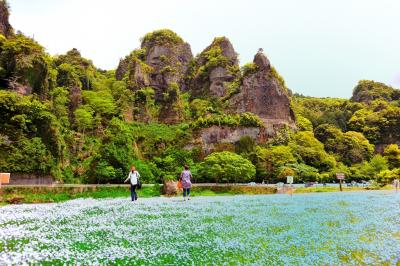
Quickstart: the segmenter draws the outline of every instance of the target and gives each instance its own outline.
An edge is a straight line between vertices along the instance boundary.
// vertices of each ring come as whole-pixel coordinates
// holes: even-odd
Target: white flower
[[[148,265],[173,264],[185,265],[230,264],[256,265],[275,264],[315,265],[325,261],[331,264],[381,264],[385,262],[394,265],[399,262],[400,238],[400,208],[400,198],[399,194],[387,195],[381,192],[355,192],[353,193],[333,193],[294,195],[293,197],[281,195],[219,197],[196,197],[191,201],[183,204],[175,198],[158,198],[142,199],[137,203],[133,204],[126,199],[80,199],[58,204],[16,205],[0,207],[0,265],[25,265],[53,262],[83,265],[129,264]]]

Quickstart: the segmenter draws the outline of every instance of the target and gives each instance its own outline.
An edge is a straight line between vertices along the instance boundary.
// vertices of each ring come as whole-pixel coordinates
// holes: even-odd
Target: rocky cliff
[[[247,71],[243,73],[242,83],[239,89],[239,93],[235,94],[230,100],[231,105],[234,110],[239,113],[246,112],[250,112],[259,116],[264,122],[266,127],[270,127],[274,125],[284,124],[293,125],[295,121],[294,113],[290,105],[290,92],[286,87],[283,80],[272,66],[267,58],[260,50],[255,56],[253,62],[250,66]]]
[[[206,79],[203,79],[203,87],[193,87],[193,95],[197,95],[199,88],[203,95],[219,96],[219,99],[227,103],[229,107],[223,111],[233,114],[249,112],[255,114],[262,120],[263,127],[250,127],[236,126],[232,127],[220,126],[213,126],[201,129],[196,135],[192,144],[201,146],[205,154],[211,153],[222,144],[226,144],[231,145],[236,143],[243,137],[247,136],[259,143],[264,143],[269,139],[275,136],[278,131],[285,127],[295,129],[295,116],[291,107],[290,96],[291,92],[285,85],[283,80],[272,66],[267,58],[261,50],[255,55],[253,62],[244,66],[241,71],[233,75],[226,70],[233,66],[237,67],[236,53],[232,49],[228,49],[231,61],[223,67],[219,66],[212,68]],[[224,76],[222,75],[224,82],[221,83],[220,90],[213,90],[212,73],[219,69],[223,69]],[[222,92],[218,95],[216,92]],[[228,45],[224,47],[232,47]]]
[[[7,1],[3,0],[0,0],[0,34],[1,34],[7,37],[13,34],[13,29],[9,22],[9,7]]]
[[[148,34],[143,37],[140,49],[136,49],[129,55],[125,59],[121,60],[116,72],[116,78],[120,80],[124,79],[128,82],[128,87],[135,91],[138,91],[146,87],[151,87],[154,91],[154,101],[161,106],[158,115],[158,121],[166,123],[175,123],[180,122],[183,118],[182,112],[183,112],[180,102],[180,92],[186,89],[185,77],[189,64],[193,57],[191,50],[190,45],[186,43],[175,33],[169,30],[159,30]],[[142,105],[137,107],[142,110]]]
[[[223,114],[232,115],[250,112],[260,117],[264,125],[247,130],[243,125],[223,127],[214,126],[200,129],[194,142],[211,149],[214,144],[223,142],[234,143],[242,137],[250,134],[252,139],[260,143],[275,135],[276,131],[285,126],[295,128],[295,117],[290,104],[290,92],[286,87],[283,80],[272,66],[261,50],[255,56],[253,62],[240,68],[237,54],[228,38],[224,37],[216,37],[213,42],[194,58],[188,45],[175,33],[169,30],[158,30],[144,36],[140,49],[135,50],[121,61],[116,72],[116,79],[125,81],[130,89],[135,92],[135,119],[144,122],[154,121],[154,113],[157,121],[172,124],[184,121],[184,112],[188,111],[182,100],[182,94],[187,93],[190,100],[190,110],[195,113],[198,119],[214,117]],[[159,108],[151,111],[153,105]]]
[[[383,83],[367,80],[361,80],[353,90],[353,94],[351,98],[352,101],[369,103],[375,100],[395,101],[400,99],[400,90],[387,85]]]
[[[209,97],[226,98],[231,94],[232,83],[240,77],[240,70],[239,68],[237,54],[228,38],[224,37],[219,37],[214,39],[211,45],[210,45],[199,54],[192,63],[191,68],[188,74],[188,87],[193,97],[201,97],[205,98]]]

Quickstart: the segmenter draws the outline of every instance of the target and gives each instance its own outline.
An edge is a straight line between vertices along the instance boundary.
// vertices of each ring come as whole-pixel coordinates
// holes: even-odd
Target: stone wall
[[[55,181],[53,177],[49,175],[41,175],[25,173],[11,173],[9,186],[10,185],[42,185],[53,184]]]

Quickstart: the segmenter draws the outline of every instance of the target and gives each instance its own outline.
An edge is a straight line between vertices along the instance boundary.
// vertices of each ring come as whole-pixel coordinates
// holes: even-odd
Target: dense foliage
[[[255,175],[256,171],[255,167],[250,161],[246,159],[241,156],[231,152],[226,151],[224,152],[219,152],[213,153],[206,157],[200,165],[199,175],[201,176],[203,181],[225,182],[238,183],[247,182],[251,180]]]
[[[157,30],[150,33],[148,33],[141,39],[142,43],[154,43],[158,45],[167,44],[171,44],[182,43],[183,41],[181,37],[174,32],[168,29],[160,29],[162,30]]]
[[[7,36],[0,35],[0,171],[28,173],[39,175],[51,175],[61,182],[70,183],[122,183],[130,165],[135,164],[142,175],[144,182],[161,182],[167,179],[177,179],[184,164],[190,165],[196,181],[207,182],[273,182],[284,181],[287,175],[293,175],[296,182],[318,181],[323,182],[334,181],[336,172],[344,172],[348,180],[374,180],[380,183],[387,183],[398,177],[400,166],[400,108],[399,91],[384,84],[371,81],[362,81],[356,86],[352,99],[316,98],[294,95],[291,104],[297,118],[297,129],[286,126],[267,133],[272,137],[261,140],[245,135],[234,143],[218,143],[211,147],[205,147],[197,141],[202,128],[216,127],[247,128],[269,130],[263,120],[253,113],[232,113],[227,104],[227,99],[238,91],[243,77],[256,73],[258,69],[255,63],[246,64],[240,69],[236,64],[236,57],[229,58],[223,55],[221,47],[228,44],[226,38],[215,38],[212,44],[194,59],[187,70],[187,75],[193,80],[208,80],[209,72],[218,67],[224,67],[233,77],[227,84],[227,95],[218,98],[203,93],[203,86],[196,91],[185,91],[180,84],[172,82],[162,91],[155,89],[145,80],[130,79],[131,73],[139,71],[151,75],[156,74],[145,58],[152,45],[167,45],[182,44],[183,40],[174,32],[165,29],[152,32],[142,37],[142,49],[137,49],[120,62],[121,69],[114,71],[104,71],[96,68],[90,60],[83,58],[77,49],[72,49],[65,54],[52,57],[36,42],[20,33]],[[168,58],[158,58],[163,65],[159,73],[173,73],[176,69],[168,69]],[[173,113],[176,119],[170,126],[159,122],[164,115]],[[272,68],[271,73],[290,95],[282,77]]]

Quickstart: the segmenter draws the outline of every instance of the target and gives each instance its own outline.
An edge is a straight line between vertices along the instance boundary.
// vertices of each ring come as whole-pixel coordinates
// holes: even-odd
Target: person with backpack
[[[186,196],[190,201],[190,189],[192,184],[191,181],[192,175],[189,169],[189,165],[185,165],[184,168],[185,169],[181,172],[179,181],[182,183],[183,195],[184,201],[186,200]]]
[[[131,199],[132,201],[136,201],[138,199],[136,189],[141,187],[140,179],[139,181],[140,175],[138,171],[137,172],[134,165],[131,166],[131,171],[130,171],[128,176],[124,183],[130,180],[131,186],[130,185],[131,195]]]

